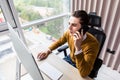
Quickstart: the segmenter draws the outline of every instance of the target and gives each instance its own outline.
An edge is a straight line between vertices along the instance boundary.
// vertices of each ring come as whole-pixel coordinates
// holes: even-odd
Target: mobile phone
[[[83,30],[83,36],[85,33],[84,26],[80,26],[82,27],[78,30],[81,35],[82,32]]]
[[[83,36],[85,33],[89,28],[87,25],[82,25],[80,29],[78,30],[80,33],[80,35],[83,29]]]
[[[84,29],[82,27],[78,30],[80,34],[82,33],[82,29]]]

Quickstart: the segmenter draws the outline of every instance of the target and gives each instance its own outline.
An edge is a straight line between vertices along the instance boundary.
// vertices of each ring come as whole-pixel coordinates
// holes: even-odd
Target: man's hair
[[[76,10],[78,11],[73,11],[75,12],[71,15],[77,18],[80,18],[80,24],[83,25],[88,25],[89,19],[89,17],[87,13],[85,12],[87,11],[81,10]]]
[[[82,27],[80,28],[83,28],[83,34],[85,34],[89,29],[88,25],[89,21],[89,17],[87,13],[85,12],[87,11],[81,10],[76,10],[78,11],[74,11],[74,14],[73,12],[72,16],[80,19],[80,23]]]

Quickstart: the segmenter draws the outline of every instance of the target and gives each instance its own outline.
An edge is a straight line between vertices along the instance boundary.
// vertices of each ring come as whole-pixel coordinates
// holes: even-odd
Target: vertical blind
[[[76,10],[85,10],[87,13],[92,12],[96,12],[99,17],[100,15],[102,19],[101,26],[103,29],[106,35],[106,40],[103,47],[99,57],[103,60],[103,64],[108,65],[106,66],[111,67],[111,69],[115,70],[119,72],[120,72],[120,0],[71,0],[71,12],[72,12]],[[112,54],[108,52],[107,51],[108,48],[111,51],[116,51],[114,52],[116,53]]]

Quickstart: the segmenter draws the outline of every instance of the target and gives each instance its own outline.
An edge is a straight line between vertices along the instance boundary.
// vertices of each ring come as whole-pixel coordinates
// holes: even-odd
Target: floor
[[[99,71],[97,78],[94,79],[97,80],[120,80],[120,73],[116,72],[118,71],[113,70],[105,65],[102,65],[102,66]]]

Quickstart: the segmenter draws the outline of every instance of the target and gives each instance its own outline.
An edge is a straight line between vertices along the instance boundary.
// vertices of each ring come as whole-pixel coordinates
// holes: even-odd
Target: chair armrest
[[[68,45],[63,45],[65,46],[62,46],[56,50],[58,50],[58,52],[60,52],[64,51],[64,55],[67,56],[67,54],[66,50],[68,47]]]
[[[56,50],[58,50],[58,52],[61,52],[67,49],[68,47],[68,45],[63,45],[65,46],[62,46]]]

